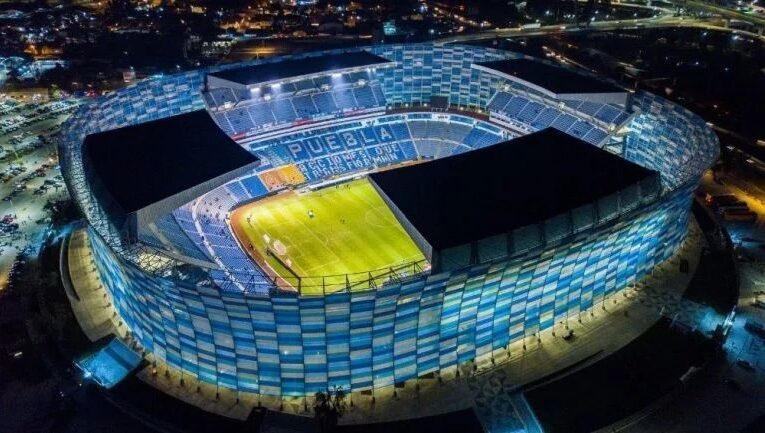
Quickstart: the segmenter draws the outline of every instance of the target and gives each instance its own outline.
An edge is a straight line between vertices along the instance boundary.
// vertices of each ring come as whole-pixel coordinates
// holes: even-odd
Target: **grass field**
[[[378,271],[371,274],[387,280],[389,267],[411,273],[412,267],[402,268],[404,264],[424,260],[424,256],[366,178],[316,191],[303,193],[289,192],[244,206],[234,211],[231,216],[231,223],[235,233],[252,257],[272,274],[280,278],[280,282],[296,286],[299,275],[302,292],[308,295],[345,289],[347,281],[353,287],[368,287],[368,271]]]

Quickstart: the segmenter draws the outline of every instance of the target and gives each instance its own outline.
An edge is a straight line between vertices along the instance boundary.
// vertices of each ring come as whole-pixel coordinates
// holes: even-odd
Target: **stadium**
[[[63,129],[59,152],[67,187],[88,221],[87,238],[101,280],[119,314],[144,351],[193,378],[233,390],[279,396],[302,396],[337,387],[350,391],[363,391],[392,385],[483,357],[587,310],[645,276],[675,253],[688,233],[691,198],[701,175],[718,156],[718,139],[704,121],[682,107],[649,93],[628,91],[605,80],[511,52],[460,44],[424,43],[317,52],[155,77],[130,85],[82,108]]]

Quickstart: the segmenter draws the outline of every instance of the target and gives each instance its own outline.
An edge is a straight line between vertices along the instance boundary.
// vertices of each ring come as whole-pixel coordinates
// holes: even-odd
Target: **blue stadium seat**
[[[217,112],[214,115],[215,120],[219,127],[228,135],[233,135],[237,132],[235,130],[227,118],[225,113]]]
[[[217,104],[212,96],[209,92],[202,92],[202,95],[205,102],[206,106],[211,107],[217,107]]]
[[[290,99],[286,98],[284,99],[276,100],[271,103],[271,109],[273,113],[274,117],[278,123],[290,123],[296,120],[298,117]]]
[[[173,211],[173,215],[179,225],[190,239],[207,255],[207,252],[201,247],[203,244],[203,240],[201,236],[198,232],[192,216],[191,210],[186,206],[182,206],[182,207]]]
[[[242,178],[241,182],[251,198],[257,198],[268,194],[268,190],[257,175]]]
[[[400,159],[400,161],[413,160],[418,158],[418,154],[415,147],[411,141],[404,141],[399,144],[403,152],[403,158]]]
[[[338,107],[344,109],[351,109],[359,106],[355,100],[353,93],[350,89],[339,89],[337,90],[333,90],[332,94],[335,100]]]
[[[529,102],[527,99],[519,96],[513,96],[509,102],[508,102],[503,111],[507,116],[512,117],[516,117],[524,108]]]
[[[539,130],[543,129],[551,125],[557,118],[561,113],[557,109],[546,107],[542,111],[532,124],[532,126]]]
[[[378,84],[374,84],[370,87],[372,87],[373,94],[375,98],[377,106],[385,107],[387,105],[387,101],[382,90],[381,86]]]
[[[593,117],[596,113],[604,104],[590,101],[582,101],[577,110]]]
[[[484,135],[479,138],[475,144],[476,148],[481,148],[495,144],[501,141],[501,137],[485,131]]]
[[[591,143],[596,145],[598,144],[607,137],[607,133],[597,128],[593,128],[584,136],[584,140]]]
[[[311,118],[319,114],[319,110],[316,107],[311,96],[309,95],[301,95],[295,97],[292,101],[298,118]]]
[[[422,121],[411,121],[408,126],[411,133],[411,137],[416,139],[419,138],[426,138],[428,135],[428,122]]]
[[[228,88],[216,88],[208,91],[207,94],[212,101],[212,105],[216,107],[223,105],[226,103],[236,103],[238,99],[235,95],[232,89]]]
[[[621,125],[629,119],[630,115],[630,114],[624,111],[621,111],[614,120],[615,125]]]
[[[407,124],[403,123],[398,123],[390,125],[393,132],[394,136],[397,141],[401,141],[411,139],[411,135]]]
[[[449,141],[455,143],[462,143],[466,136],[472,131],[473,127],[464,124],[458,123],[447,123],[443,129],[441,137],[444,140]]]
[[[534,120],[540,113],[544,107],[542,104],[532,101],[530,101],[518,114],[516,117],[522,122],[530,125]]]
[[[417,153],[421,156],[425,158],[435,158],[439,153],[441,147],[441,143],[436,140],[430,139],[424,139],[415,141],[415,145],[417,149]]]
[[[290,153],[286,147],[286,143],[297,140],[290,140],[286,139],[281,142],[275,140],[273,144],[265,147],[261,151],[257,152],[261,155],[274,166],[280,166],[295,162]]]
[[[567,133],[578,138],[582,138],[593,128],[590,124],[586,122],[581,120],[577,120],[572,126],[568,128]]]
[[[333,98],[331,92],[323,92],[312,95],[312,98],[319,113],[324,114],[330,114],[335,113],[339,111],[338,107]]]
[[[502,111],[512,97],[509,93],[498,91],[489,103],[487,107],[491,110],[496,111]]]
[[[377,103],[374,96],[373,92],[369,86],[363,86],[361,87],[357,87],[353,89],[353,93],[357,102],[359,107],[364,108],[373,108],[377,106]]]
[[[251,111],[252,107],[248,108],[240,108],[226,112],[226,117],[231,125],[234,131],[238,133],[246,132],[256,127],[253,121],[248,112]]]
[[[176,220],[173,214],[167,214],[154,221],[154,225],[161,236],[168,243],[164,244],[179,253],[199,260],[209,260],[208,256],[199,248],[198,244],[192,241]]]
[[[612,106],[606,104],[601,106],[594,115],[595,118],[609,124],[614,123],[619,115],[622,111]]]
[[[464,138],[464,143],[471,148],[476,149],[482,147],[483,139],[489,133],[479,128],[475,128]]]
[[[578,120],[573,116],[567,113],[563,113],[556,118],[552,125],[555,128],[563,132],[567,131],[569,127],[574,124]]]
[[[247,111],[255,125],[263,127],[263,125],[272,124],[276,122],[276,120],[268,104],[266,103],[260,103],[247,108]]]
[[[245,189],[239,181],[235,179],[235,181],[229,183],[225,186],[237,202],[245,201],[245,200],[249,199],[249,195]]]

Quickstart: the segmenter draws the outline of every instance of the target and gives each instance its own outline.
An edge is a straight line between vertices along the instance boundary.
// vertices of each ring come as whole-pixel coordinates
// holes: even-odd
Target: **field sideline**
[[[314,191],[302,193],[288,192],[243,206],[232,212],[230,221],[233,231],[247,251],[260,265],[264,264],[284,282],[297,286],[295,275],[301,277],[301,291],[306,294],[317,294],[342,290],[348,283],[366,288],[367,272],[397,267],[412,262],[425,260],[423,255],[368,180],[364,178]],[[345,274],[356,274],[346,280]],[[382,275],[381,271],[372,275]]]

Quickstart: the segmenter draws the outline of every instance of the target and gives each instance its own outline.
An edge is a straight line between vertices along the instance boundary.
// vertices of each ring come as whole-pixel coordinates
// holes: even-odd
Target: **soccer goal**
[[[296,279],[298,283],[297,286],[300,285],[301,276],[293,269],[291,260],[287,255],[288,249],[279,239],[271,239],[268,235],[264,235],[264,240],[268,239],[270,242],[266,241],[266,255],[274,259],[280,267],[284,269]]]

